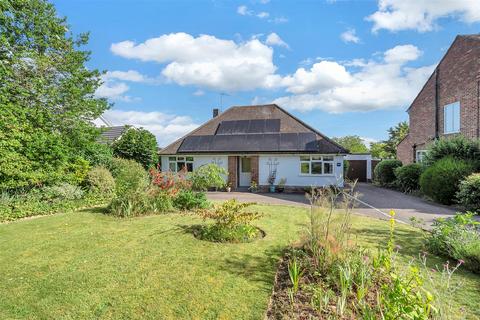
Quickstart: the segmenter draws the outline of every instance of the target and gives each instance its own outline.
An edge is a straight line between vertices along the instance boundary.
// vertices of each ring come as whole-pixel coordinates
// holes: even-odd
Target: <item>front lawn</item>
[[[0,225],[0,319],[20,318],[39,319],[93,318],[116,319],[165,319],[182,318],[205,319],[262,319],[272,290],[274,275],[281,250],[299,238],[299,233],[307,219],[305,209],[282,206],[257,206],[266,215],[254,224],[266,231],[266,237],[251,243],[237,244],[212,243],[196,239],[187,231],[189,226],[203,222],[199,219],[188,215],[173,214],[152,216],[129,219],[120,219],[104,215],[100,212],[88,211],[57,215]],[[383,244],[388,236],[388,222],[355,216],[352,218],[353,230],[362,244],[374,248]],[[479,316],[478,303],[480,299],[480,277],[461,270],[453,278],[465,282],[454,298],[459,304],[464,306],[471,317]],[[421,233],[411,228],[398,225],[396,238],[405,260],[421,251]],[[440,264],[444,261],[436,258],[432,262]]]

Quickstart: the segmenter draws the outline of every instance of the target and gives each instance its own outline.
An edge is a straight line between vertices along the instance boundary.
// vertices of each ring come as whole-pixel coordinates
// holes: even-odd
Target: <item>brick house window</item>
[[[313,155],[315,156],[300,156],[300,173],[303,175],[332,175],[334,166],[334,160],[333,156],[319,156]]]
[[[444,132],[445,134],[456,133],[460,132],[460,105],[459,101],[454,103],[450,104],[444,106]]]
[[[424,160],[425,156],[427,152],[427,150],[417,150],[416,153],[415,157],[415,161],[418,163],[422,163]]]
[[[193,164],[194,158],[192,157],[169,157],[169,170],[172,172],[177,172],[181,171],[185,166],[188,172],[192,172],[193,170]]]

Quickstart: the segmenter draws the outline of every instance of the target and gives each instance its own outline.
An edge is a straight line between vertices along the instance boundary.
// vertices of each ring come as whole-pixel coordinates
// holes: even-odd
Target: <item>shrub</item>
[[[439,219],[435,221],[432,231],[427,239],[426,243],[428,248],[432,253],[445,256],[464,261],[464,266],[473,272],[480,273],[480,232],[479,223],[473,219],[474,213],[468,212],[464,214],[457,214],[454,218],[448,219]]]
[[[423,161],[427,165],[431,165],[442,158],[449,157],[459,160],[474,160],[478,162],[480,159],[480,142],[475,140],[471,140],[464,137],[464,136],[459,135],[454,137],[438,139],[430,145]]]
[[[156,187],[153,187],[148,191],[149,205],[151,212],[156,213],[164,213],[173,210],[172,197],[166,192]]]
[[[109,145],[101,143],[90,143],[83,151],[83,157],[88,161],[89,161],[92,166],[101,166],[110,167],[113,157],[113,150]]]
[[[79,185],[83,183],[85,179],[90,168],[90,163],[86,160],[82,158],[78,157],[71,162],[69,162],[66,168],[66,170],[65,181],[66,181],[73,184]]]
[[[109,213],[115,216],[124,218],[129,217],[139,216],[145,214],[150,211],[150,204],[149,199],[146,193],[137,191],[124,194],[121,196],[116,196],[111,202],[109,208]]]
[[[420,189],[419,181],[422,173],[424,169],[423,165],[416,163],[406,165],[395,169],[396,185],[404,192],[410,192],[415,191]]]
[[[456,160],[450,157],[447,157],[436,162],[422,173],[420,179],[421,192],[435,201],[444,204],[452,204],[455,198],[455,195],[458,190],[458,187],[461,180],[473,171],[473,165],[469,162],[461,160]]]
[[[39,190],[35,190],[32,192],[39,192],[44,200],[73,200],[82,199],[84,192],[80,187],[66,183],[61,183],[61,184],[50,186],[45,187]]]
[[[467,210],[474,211],[480,213],[480,173],[475,173],[465,178],[459,185],[459,190],[456,195],[458,202],[464,206]]]
[[[206,191],[210,188],[223,188],[225,185],[225,176],[229,174],[225,169],[213,163],[200,166],[200,167],[188,175],[188,179],[191,181],[193,190]]]
[[[384,160],[377,164],[374,170],[375,181],[383,186],[391,186],[395,181],[395,169],[402,166],[401,161],[397,160]]]
[[[180,190],[189,189],[191,188],[191,182],[186,179],[186,171],[182,169],[180,172],[176,173],[170,172],[161,172],[154,168],[151,168],[149,171],[150,176],[152,185],[157,187],[171,196],[175,196]]]
[[[250,223],[262,217],[260,213],[253,211],[246,211],[244,209],[254,204],[252,203],[239,203],[235,198],[222,203],[221,205],[217,205],[210,209],[199,210],[198,213],[203,219],[211,219],[215,220],[215,224],[206,226],[201,229],[199,235],[202,239],[211,241],[224,242],[245,242],[250,241],[259,236],[260,231]]]
[[[115,158],[112,162],[112,167],[111,172],[115,180],[115,192],[118,197],[124,194],[139,192],[144,192],[148,184],[148,179],[147,174],[142,165],[133,160],[129,160],[125,159]]]
[[[148,185],[148,179],[147,174],[142,165],[133,160],[119,159],[115,159],[112,163],[113,167],[112,173],[115,178],[115,196],[110,205],[109,208],[110,213],[119,217],[129,217],[141,215],[147,213],[149,210],[149,199],[146,192]]]
[[[207,201],[205,193],[201,192],[194,192],[190,190],[180,190],[176,195],[173,200],[173,206],[178,209],[183,210],[204,209],[209,206],[209,202]]]
[[[103,197],[108,197],[114,194],[115,188],[115,181],[112,175],[109,170],[102,166],[97,166],[90,170],[86,178],[86,184],[90,192],[96,195]]]

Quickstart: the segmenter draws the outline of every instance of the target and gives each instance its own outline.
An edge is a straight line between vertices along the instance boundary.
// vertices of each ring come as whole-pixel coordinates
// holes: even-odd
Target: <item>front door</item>
[[[247,157],[240,157],[239,184],[240,187],[249,187],[251,182],[251,158]]]

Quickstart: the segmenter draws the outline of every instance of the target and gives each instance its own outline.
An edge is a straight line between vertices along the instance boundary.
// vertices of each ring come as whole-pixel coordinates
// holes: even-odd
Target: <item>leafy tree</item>
[[[408,133],[409,129],[408,123],[406,121],[398,123],[396,126],[388,128],[389,139],[375,143],[371,143],[370,148],[372,156],[378,158],[387,159],[391,159],[396,158],[396,149],[399,143],[405,138]]]
[[[370,151],[373,158],[375,158],[386,159],[391,157],[391,153],[390,155],[386,150],[386,143],[384,142],[374,142],[370,144]]]
[[[399,143],[405,138],[408,133],[409,129],[409,124],[405,121],[399,123],[395,126],[388,129],[389,138],[384,142],[386,143],[385,150],[390,156],[390,157],[395,158],[396,156],[396,149]]]
[[[369,151],[365,144],[364,144],[362,139],[357,135],[351,135],[347,136],[341,137],[336,137],[332,139],[343,147],[347,149],[352,153],[366,153]]]
[[[115,156],[126,159],[131,159],[136,161],[143,165],[147,169],[152,166],[156,165],[158,161],[158,157],[157,153],[158,149],[156,138],[151,132],[142,128],[133,128],[131,127],[117,140],[111,145]]]
[[[215,164],[211,163],[211,164],[202,165],[196,170],[189,174],[189,179],[192,183],[192,189],[200,191],[206,191],[210,188],[221,188],[225,186],[225,178],[229,173],[223,168]]]
[[[77,164],[82,162],[80,151],[93,142],[99,133],[91,122],[108,108],[107,100],[95,98],[94,94],[100,83],[100,72],[86,68],[85,64],[89,59],[89,52],[79,49],[88,42],[88,34],[81,34],[75,37],[70,31],[65,18],[59,18],[53,5],[44,0],[2,0],[0,6],[0,190],[14,189],[63,180],[67,180]]]

